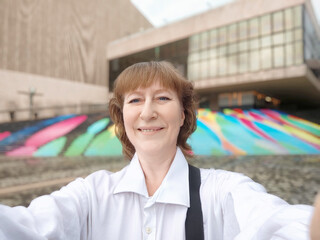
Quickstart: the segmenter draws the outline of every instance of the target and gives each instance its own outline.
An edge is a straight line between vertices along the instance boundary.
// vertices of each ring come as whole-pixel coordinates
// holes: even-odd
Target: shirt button
[[[149,234],[152,232],[152,228],[148,227],[146,227],[146,233]]]

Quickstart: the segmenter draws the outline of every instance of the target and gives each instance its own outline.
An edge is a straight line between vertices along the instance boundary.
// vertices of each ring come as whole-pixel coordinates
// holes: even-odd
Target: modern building
[[[107,48],[106,56],[109,63],[109,88],[112,92],[113,82],[121,71],[133,63],[152,60],[166,60],[172,62],[194,85],[200,97],[200,107],[207,107],[216,110],[228,107],[251,108],[275,108],[287,110],[316,109],[320,107],[320,30],[310,0],[292,0],[288,1],[268,0],[239,0],[232,3],[166,26],[152,29],[110,42]]]
[[[54,1],[47,0],[37,1],[21,1],[1,0],[0,5],[0,122],[16,120],[23,120],[36,117],[41,118],[50,117],[67,113],[79,113],[101,107],[105,110],[109,92],[108,85],[108,66],[105,55],[107,42],[153,27],[129,0],[76,0]]]

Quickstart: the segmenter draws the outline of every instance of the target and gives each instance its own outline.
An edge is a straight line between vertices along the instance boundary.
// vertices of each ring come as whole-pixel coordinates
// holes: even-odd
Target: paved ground
[[[83,177],[97,170],[104,169],[111,171],[117,171],[127,164],[128,162],[118,157],[111,158],[101,157],[84,157],[68,158],[64,157],[54,158],[14,158],[0,157],[0,203],[12,206],[19,205],[27,206],[33,198],[44,194],[48,194],[66,184],[76,177]],[[292,204],[312,204],[316,194],[320,189],[320,155],[278,155],[276,156],[256,156],[202,157],[197,157],[190,162],[197,166],[205,168],[218,168],[242,173],[265,186],[268,192],[279,196]]]

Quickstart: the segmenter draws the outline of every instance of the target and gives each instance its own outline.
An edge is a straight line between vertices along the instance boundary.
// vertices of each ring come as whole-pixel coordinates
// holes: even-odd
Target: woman
[[[185,222],[189,217],[190,198],[187,157],[191,157],[191,149],[186,141],[196,127],[194,94],[192,84],[186,80],[167,62],[137,63],[122,72],[116,80],[114,95],[109,104],[110,115],[116,126],[116,133],[122,144],[124,155],[130,159],[130,164],[119,172],[111,173],[104,171],[95,172],[84,179],[78,179],[56,192],[33,200],[28,208],[20,207],[11,208],[0,205],[0,239],[130,239],[134,240],[143,239],[175,240],[186,238]],[[292,206],[275,196],[267,194],[262,186],[243,175],[220,170],[200,169],[201,178],[200,195],[202,214],[200,224],[203,228],[204,239],[247,239],[308,239],[308,225],[312,208],[308,206]]]

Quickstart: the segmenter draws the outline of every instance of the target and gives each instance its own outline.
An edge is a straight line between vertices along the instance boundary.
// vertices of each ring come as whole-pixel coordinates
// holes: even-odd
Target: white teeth
[[[156,129],[141,129],[142,132],[149,132],[158,131]]]

